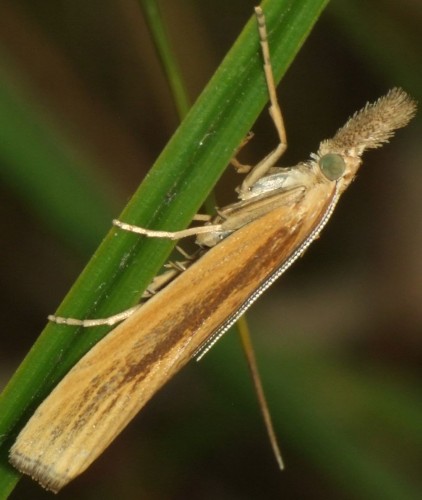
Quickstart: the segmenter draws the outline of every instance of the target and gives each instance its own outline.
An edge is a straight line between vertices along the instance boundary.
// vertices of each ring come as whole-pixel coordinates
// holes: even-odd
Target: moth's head
[[[374,103],[369,103],[361,110],[355,113],[341,129],[340,128],[333,138],[322,142],[317,153],[314,158],[318,163],[322,174],[329,180],[337,180],[340,193],[345,190],[353,179],[362,162],[361,157],[365,150],[381,147],[385,143],[394,135],[395,130],[405,126],[416,113],[416,102],[412,99],[400,88],[394,88]]]

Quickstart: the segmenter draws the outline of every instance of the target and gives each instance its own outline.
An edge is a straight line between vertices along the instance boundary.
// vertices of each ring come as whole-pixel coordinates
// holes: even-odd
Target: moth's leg
[[[212,218],[212,216],[208,214],[195,214],[192,219],[192,220],[196,221],[207,222],[211,220]]]
[[[73,326],[91,327],[107,325],[112,326],[123,321],[132,315],[142,304],[139,304],[112,316],[106,318],[90,319],[80,319],[63,317],[52,315],[48,315],[48,320],[55,323]],[[168,269],[154,278],[141,297],[144,299],[148,299],[157,293],[176,277],[189,267],[193,259],[192,260],[169,262],[166,266]]]
[[[252,139],[254,135],[252,131],[250,131],[244,139],[236,150],[234,156],[230,161],[231,165],[235,168],[236,172],[240,174],[246,174],[250,172],[252,170],[253,166],[246,164],[241,163],[237,158],[238,153],[242,150],[245,145]]]
[[[147,300],[157,293],[178,276],[184,272],[198,257],[198,255],[188,255],[185,251],[178,247],[178,251],[184,256],[186,260],[180,261],[171,261],[163,265],[167,270],[155,277],[142,295],[142,299]],[[112,326],[123,321],[132,315],[143,304],[141,303],[113,316],[107,318],[95,319],[86,319],[82,320],[74,318],[69,318],[52,315],[48,315],[48,320],[59,324],[63,324],[71,326],[76,326],[91,327],[107,325]]]
[[[122,312],[107,318],[99,319],[86,319],[82,320],[74,318],[69,318],[52,315],[48,315],[48,320],[55,323],[59,324],[63,324],[71,326],[75,326],[92,327],[105,325],[112,326],[126,319],[134,313],[141,305],[137,305]]]
[[[275,83],[272,68],[265,19],[264,14],[261,7],[255,7],[255,12],[257,19],[260,42],[263,60],[263,65],[270,102],[269,112],[277,132],[280,141],[277,147],[254,167],[244,180],[238,191],[241,199],[243,193],[248,191],[252,185],[269,171],[283,154],[287,148],[287,140],[284,123],[280,106],[277,99]]]
[[[147,229],[141,227],[126,223],[116,219],[114,219],[112,224],[123,230],[150,237],[170,239],[171,240],[176,240],[187,237],[202,234],[210,233],[221,230],[221,225],[218,224],[196,227],[174,232],[162,231],[158,231]]]
[[[155,277],[145,291],[142,296],[143,299],[147,299],[151,297],[157,293],[168,284],[172,281],[179,275],[183,273],[194,261],[194,257],[187,254],[183,252],[187,260],[181,261],[171,261],[167,262],[164,266],[167,270],[160,274]]]

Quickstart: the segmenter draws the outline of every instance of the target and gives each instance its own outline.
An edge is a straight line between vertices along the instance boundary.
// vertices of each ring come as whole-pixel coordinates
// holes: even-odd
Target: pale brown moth
[[[164,279],[164,286],[143,305],[106,320],[79,320],[51,317],[56,322],[86,325],[124,321],[102,340],[75,365],[36,411],[18,437],[10,452],[10,462],[23,472],[30,475],[46,488],[56,492],[85,470],[105,449],[156,392],[194,356],[206,351],[244,312],[309,246],[318,236],[330,217],[341,195],[353,180],[361,164],[361,156],[365,150],[379,147],[391,138],[395,130],[406,125],[416,112],[416,105],[403,90],[396,88],[355,114],[331,139],[321,142],[318,150],[309,160],[289,168],[274,168],[275,163],[286,149],[286,138],[282,116],[276,97],[262,9],[256,8],[265,72],[271,103],[270,112],[280,139],[279,146],[248,173],[238,191],[240,201],[219,210],[216,218],[204,226],[175,233],[151,231],[115,220],[116,231],[127,230],[153,237],[179,238],[196,234],[198,244],[209,249],[183,272],[172,268],[170,279]]]

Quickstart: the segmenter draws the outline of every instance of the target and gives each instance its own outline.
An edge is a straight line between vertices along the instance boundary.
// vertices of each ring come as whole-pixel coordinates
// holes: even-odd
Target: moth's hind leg
[[[170,261],[164,266],[166,269],[163,273],[159,274],[155,277],[142,295],[142,300],[147,300],[157,293],[187,269],[196,259],[195,255],[191,256],[186,254],[187,253],[181,250],[181,254],[186,258],[182,261]],[[130,317],[143,304],[141,303],[126,310],[106,318],[88,319],[80,319],[51,315],[47,316],[49,321],[59,324],[63,324],[71,326],[93,327],[106,325],[113,326],[121,322]]]

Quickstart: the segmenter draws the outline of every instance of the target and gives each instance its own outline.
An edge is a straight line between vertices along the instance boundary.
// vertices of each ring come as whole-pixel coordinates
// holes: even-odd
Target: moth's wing
[[[196,241],[198,245],[206,247],[212,247],[219,243],[235,231],[237,231],[245,225],[250,223],[279,207],[292,207],[297,206],[304,197],[307,189],[303,186],[296,186],[292,188],[287,188],[281,187],[272,193],[267,193],[234,203],[225,207],[219,211],[219,215],[212,221],[212,224],[220,224],[220,230],[198,235]]]
[[[87,468],[103,451],[145,404],[192,356],[262,285],[301,248],[324,217],[333,201],[334,188],[327,186],[316,187],[289,205],[283,204],[238,230],[220,244],[212,248],[198,261],[151,299],[101,341],[79,361],[38,408],[18,437],[11,450],[10,458],[13,465],[38,481],[46,488],[57,491]]]

